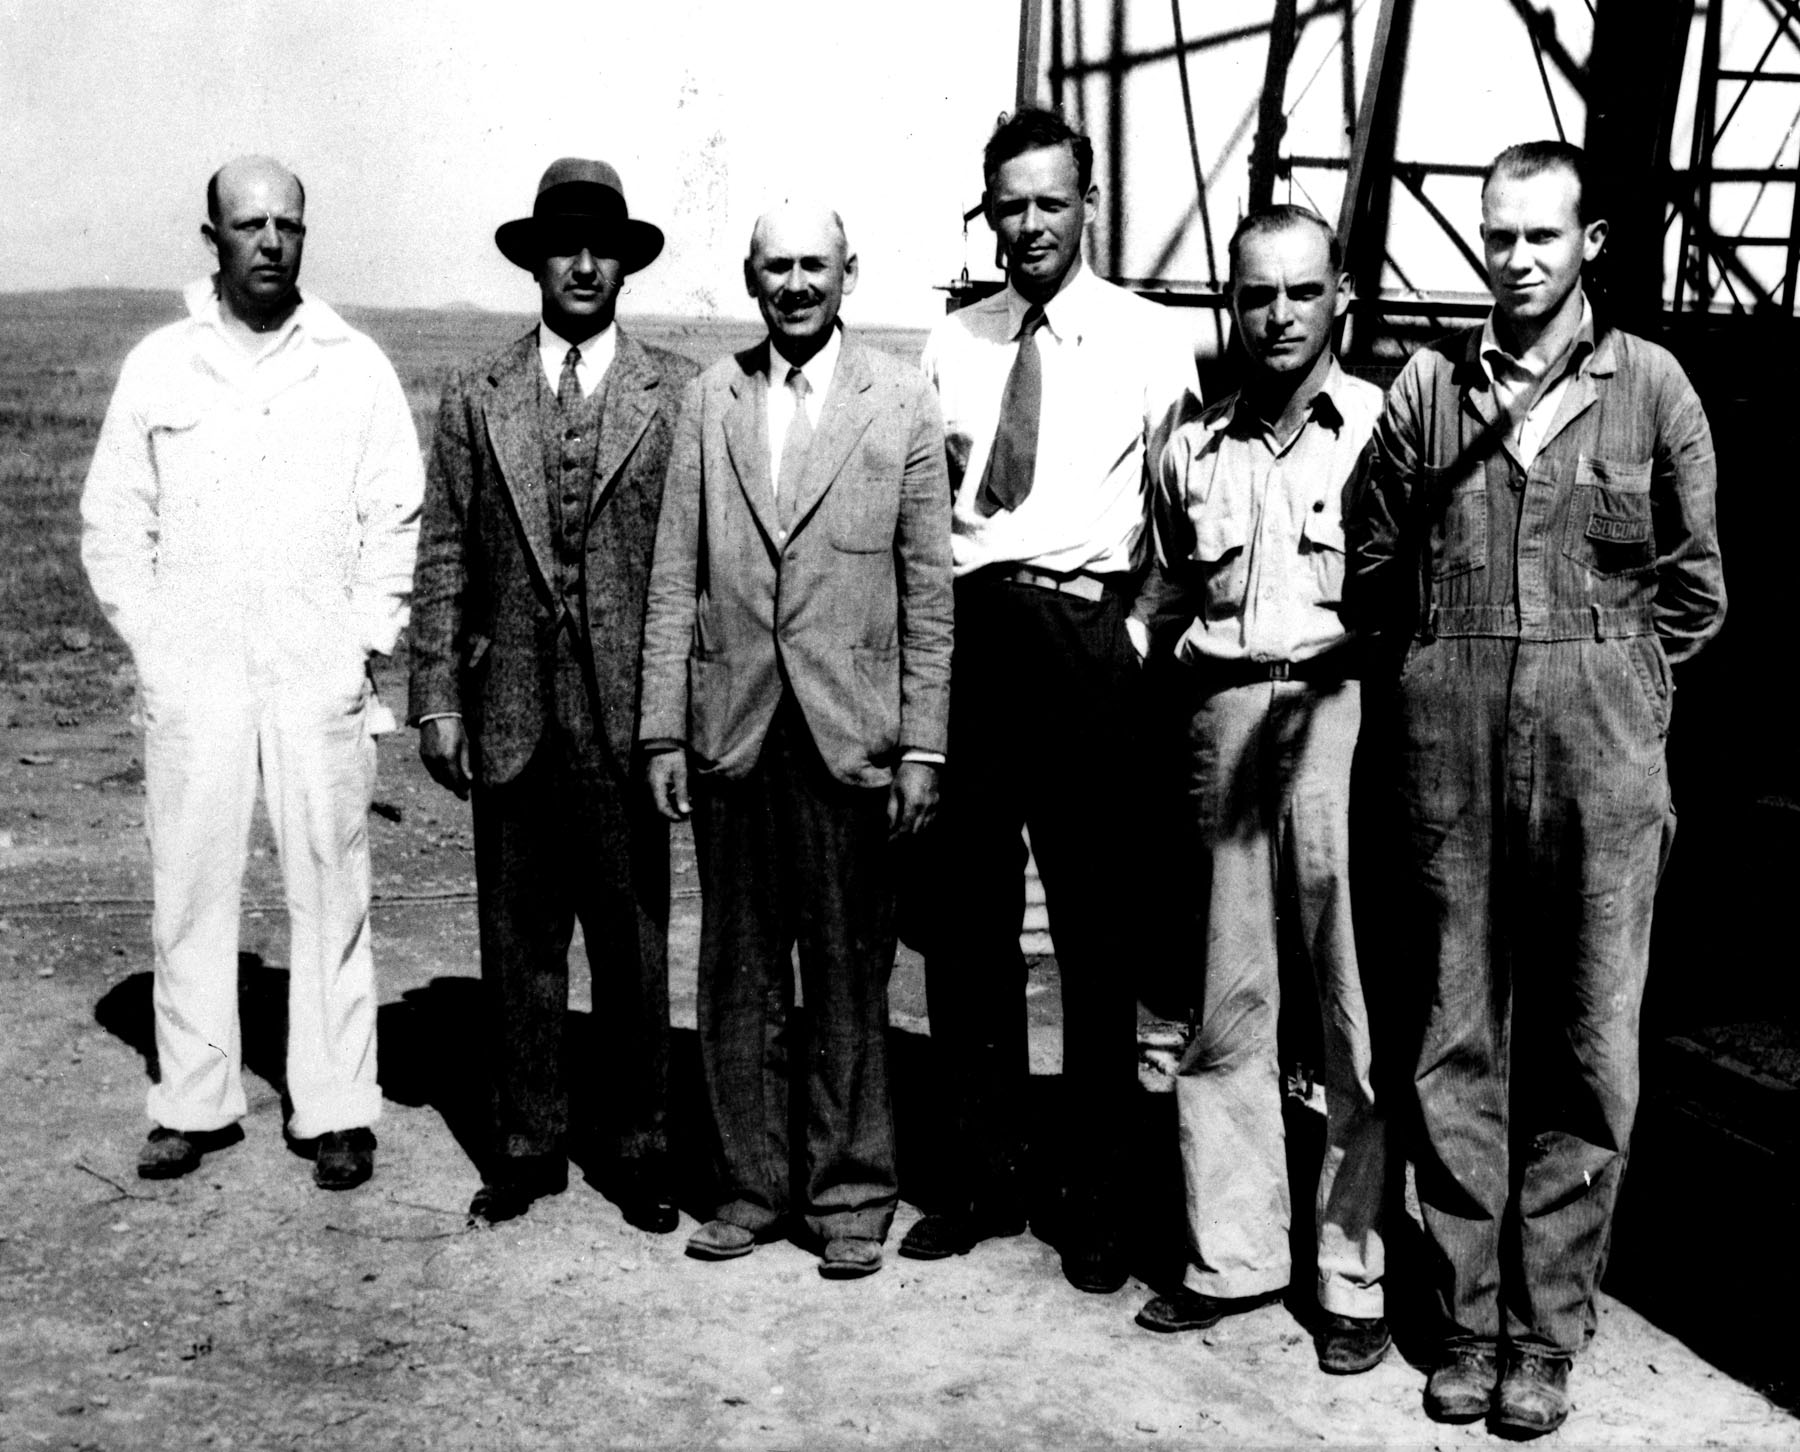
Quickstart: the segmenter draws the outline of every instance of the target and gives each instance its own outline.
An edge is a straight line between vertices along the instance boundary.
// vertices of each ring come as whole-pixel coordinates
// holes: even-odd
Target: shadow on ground
[[[1783,1244],[1796,1199],[1767,1156],[1660,1100],[1647,1104],[1622,1202],[1607,1288],[1730,1374],[1755,1384],[1787,1410],[1800,1409],[1800,1386],[1775,1325],[1797,1290],[1792,1266],[1768,1264],[1761,1247]],[[486,1156],[488,1112],[481,984],[473,978],[439,976],[379,1009],[381,1084],[387,1100],[436,1112],[473,1166]],[[1118,1189],[1128,1212],[1132,1273],[1158,1290],[1178,1284],[1186,1257],[1174,1095],[1143,1093],[1125,1130],[1133,1182]],[[902,1198],[929,1210],[943,1195],[946,1168],[938,1130],[946,1117],[926,1035],[895,1029],[889,1034]],[[670,1128],[678,1201],[697,1220],[709,1217],[714,1195],[697,1034],[677,1029],[672,1050]],[[1034,1235],[1055,1244],[1060,1216],[1065,1084],[1058,1075],[1034,1076],[1028,1098],[1027,1203]],[[1388,1239],[1388,1310],[1399,1353],[1416,1367],[1431,1364],[1430,1296],[1421,1278],[1424,1250],[1417,1224],[1404,1212],[1397,1183]],[[1322,1140],[1322,1119],[1291,1101],[1285,1118],[1293,1206],[1291,1312],[1305,1325],[1314,1318],[1311,1207]],[[247,1071],[281,1092],[288,973],[246,953],[240,957],[240,1004]],[[603,1114],[578,1073],[591,1015],[571,1011],[565,1037],[573,1124],[589,1126],[570,1146],[571,1161],[603,1195],[611,1190]],[[157,1073],[149,973],[138,973],[115,984],[96,1004],[95,1021],[142,1056],[147,1078]]]

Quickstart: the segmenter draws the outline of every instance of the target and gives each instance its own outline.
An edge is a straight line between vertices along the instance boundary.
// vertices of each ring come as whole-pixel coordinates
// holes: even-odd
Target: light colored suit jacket
[[[912,368],[845,337],[787,530],[783,532],[770,472],[766,414],[768,343],[721,360],[688,387],[672,450],[656,543],[644,640],[640,741],[685,743],[700,774],[739,779],[755,765],[787,682],[791,685],[820,755],[837,780],[865,787],[887,786],[903,749],[945,751],[952,638],[951,504],[939,410],[929,385]]]
[[[526,766],[553,717],[554,555],[538,408],[542,368],[535,329],[502,350],[452,374],[444,390],[429,468],[414,590],[410,717],[460,712],[470,734],[477,780],[488,786],[508,782]],[[637,711],[638,659],[652,545],[680,391],[698,370],[686,357],[640,343],[620,328],[616,354],[603,385],[602,420],[586,522],[584,620],[598,689],[601,723],[616,764],[630,762]]]

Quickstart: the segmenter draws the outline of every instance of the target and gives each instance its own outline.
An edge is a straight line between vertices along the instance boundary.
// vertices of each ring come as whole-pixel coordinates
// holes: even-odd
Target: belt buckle
[[[1270,661],[1267,666],[1268,672],[1268,679],[1273,682],[1284,682],[1292,679],[1292,663],[1286,660]]]

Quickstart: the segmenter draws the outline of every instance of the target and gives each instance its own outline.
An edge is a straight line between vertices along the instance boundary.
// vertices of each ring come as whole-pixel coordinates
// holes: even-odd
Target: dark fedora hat
[[[573,238],[619,259],[627,273],[639,270],[654,261],[664,246],[664,235],[656,225],[630,218],[621,181],[615,169],[605,162],[578,158],[562,158],[550,164],[540,180],[531,216],[506,222],[497,229],[494,240],[503,254],[519,267],[534,271],[547,253],[545,242],[559,238]]]

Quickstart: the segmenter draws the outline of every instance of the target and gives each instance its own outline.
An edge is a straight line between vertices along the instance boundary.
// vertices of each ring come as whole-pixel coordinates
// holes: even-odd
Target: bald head
[[[849,251],[844,224],[836,211],[819,204],[786,202],[762,214],[753,228],[745,269],[747,291],[758,303],[776,348],[792,365],[799,366],[816,354],[829,338],[844,297],[855,289],[858,259]]]
[[[269,158],[249,155],[228,163],[212,176],[207,188],[208,218],[201,230],[218,258],[218,296],[226,319],[261,334],[281,324],[299,303],[297,284],[305,235],[303,187],[294,173]]]
[[[833,209],[818,203],[786,201],[761,214],[754,225],[747,255],[754,258],[760,245],[767,248],[771,238],[780,239],[803,236],[816,239],[827,236],[833,240],[840,256],[848,256],[847,234],[840,215]]]
[[[303,215],[305,200],[304,188],[298,176],[269,157],[251,155],[238,158],[225,164],[209,178],[206,190],[206,205],[209,221],[216,227],[221,219],[221,192],[224,187],[240,185],[251,176],[259,174],[269,178],[281,179],[291,184],[297,196],[298,206]]]

